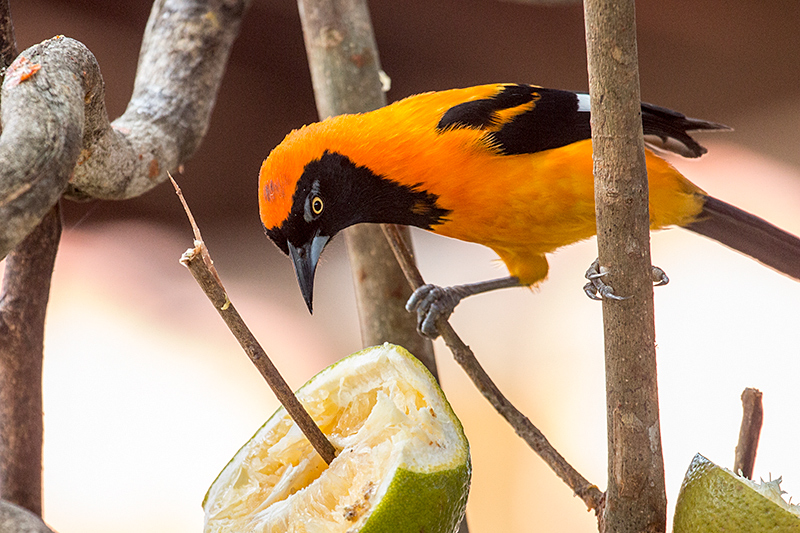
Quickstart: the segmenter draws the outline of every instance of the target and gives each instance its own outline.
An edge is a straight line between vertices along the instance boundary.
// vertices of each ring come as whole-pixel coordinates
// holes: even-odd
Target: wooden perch
[[[8,257],[0,297],[0,497],[42,516],[42,440],[43,436],[42,399],[42,375],[45,314],[49,298],[51,276],[61,233],[60,213],[57,206],[52,208],[42,221]]]
[[[49,530],[34,515],[42,515],[42,446],[43,428],[42,405],[42,380],[44,325],[52,273],[61,233],[60,211],[57,204],[45,214],[41,222],[17,247],[7,258],[0,296],[0,496],[7,502],[0,502],[0,530],[19,531]],[[16,56],[16,44],[7,0],[0,0],[0,66],[7,68]],[[14,504],[28,511],[17,508]]]
[[[3,130],[0,136],[0,260],[4,257],[35,228],[49,210],[53,207],[67,187],[68,181],[81,150],[85,116],[91,115],[90,109],[103,100],[102,83],[95,57],[79,42],[66,38],[55,38],[25,50],[8,68],[2,87],[2,107],[0,114]]]
[[[648,192],[641,118],[634,0],[584,0],[589,80],[599,263],[609,274],[604,279],[623,300],[603,299],[608,441],[608,484],[601,530],[617,533],[664,532],[666,528],[666,496],[660,430],[655,343],[654,312],[649,233]]]
[[[73,197],[121,200],[138,196],[166,180],[167,172],[177,168],[191,157],[205,134],[228,57],[249,0],[159,0],[154,3],[144,35],[132,98],[124,114],[110,124],[105,107],[103,81],[95,58],[87,48],[73,39],[57,37],[26,49],[9,68],[2,89],[2,134],[0,138],[0,259],[30,232],[64,192]]]

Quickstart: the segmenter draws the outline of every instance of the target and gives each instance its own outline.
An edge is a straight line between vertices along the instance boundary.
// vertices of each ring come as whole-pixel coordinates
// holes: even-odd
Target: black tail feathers
[[[800,239],[760,218],[715,198],[706,196],[703,209],[697,220],[683,227],[710,238],[751,257],[768,266],[788,276],[800,281]]]
[[[731,128],[722,124],[687,117],[681,113],[652,104],[642,103],[642,121],[645,140],[650,145],[658,149],[671,151],[688,158],[695,158],[699,157],[707,152],[706,148],[702,146],[690,136],[687,132],[702,130],[730,130]]]

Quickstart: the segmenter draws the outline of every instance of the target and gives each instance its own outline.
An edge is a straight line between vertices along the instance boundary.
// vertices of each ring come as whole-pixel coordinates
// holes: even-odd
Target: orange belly
[[[554,150],[527,155],[501,156],[494,155],[472,161],[471,166],[454,173],[460,179],[444,182],[437,188],[437,183],[428,183],[426,188],[439,196],[439,204],[452,212],[444,223],[433,228],[435,233],[488,246],[496,252],[508,267],[509,272],[527,286],[541,281],[547,275],[547,262],[543,255],[559,248],[588,238],[596,233],[591,148],[591,141],[587,140]],[[701,190],[687,180],[671,165],[648,150],[646,156],[650,193],[650,216],[652,229],[685,224],[694,219],[702,208]]]

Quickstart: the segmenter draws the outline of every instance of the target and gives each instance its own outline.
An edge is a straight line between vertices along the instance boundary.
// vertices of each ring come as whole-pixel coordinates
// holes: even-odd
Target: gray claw
[[[590,281],[582,288],[588,297],[594,300],[610,299],[615,300],[624,300],[629,297],[621,297],[614,294],[613,288],[603,282],[601,278],[609,273],[601,269],[599,265],[599,260],[594,260],[584,275]],[[656,266],[652,266],[652,280],[655,286],[662,286],[669,283],[669,279],[665,272],[660,268]]]
[[[652,279],[654,283],[654,286],[661,286],[665,285],[669,283],[669,278],[665,272],[661,268],[656,266],[652,266]]]
[[[609,273],[602,270],[599,264],[599,259],[595,259],[585,274],[585,278],[590,281],[582,288],[589,298],[595,300],[609,299],[618,301],[627,299],[628,297],[617,296],[613,291],[612,287],[604,283],[601,278]]]
[[[409,312],[416,311],[417,317],[418,331],[425,336],[435,339],[439,334],[436,323],[440,317],[449,318],[455,308],[462,299],[470,294],[468,286],[440,287],[429,283],[416,289],[406,304],[406,308]]]
[[[589,282],[584,285],[583,289],[585,293],[590,299],[598,301],[603,299],[597,296],[597,289],[593,283]]]

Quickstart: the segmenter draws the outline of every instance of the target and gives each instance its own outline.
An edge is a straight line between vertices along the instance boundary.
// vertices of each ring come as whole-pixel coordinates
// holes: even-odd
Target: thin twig
[[[469,347],[458,336],[445,317],[440,317],[436,325],[443,339],[454,355],[455,360],[459,363],[478,389],[500,415],[506,419],[515,431],[574,492],[591,509],[598,513],[601,508],[604,496],[596,486],[588,481],[567,462],[549,442],[539,429],[506,398],[484,370]],[[424,280],[414,263],[413,258],[398,230],[396,225],[385,225],[384,231],[395,255],[410,285],[414,289],[424,284]]]
[[[754,388],[746,388],[741,396],[743,407],[743,414],[738,441],[735,451],[735,457],[733,471],[751,479],[753,472],[763,419],[762,393]]]
[[[219,313],[245,352],[264,378],[286,410],[325,462],[330,465],[336,455],[336,450],[304,408],[247,326],[232,304],[220,280],[196,223],[177,183],[169,176],[191,223],[195,238],[195,246],[184,253],[180,261],[187,267]]]

